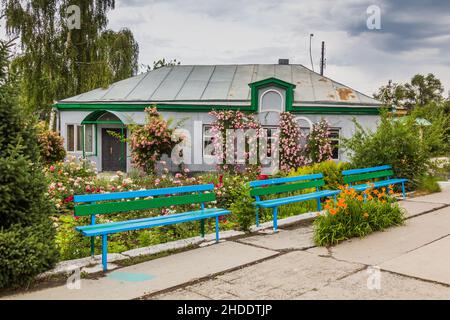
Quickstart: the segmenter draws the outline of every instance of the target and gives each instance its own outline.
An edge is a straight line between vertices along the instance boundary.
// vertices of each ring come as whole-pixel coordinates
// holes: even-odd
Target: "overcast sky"
[[[230,64],[253,63],[276,63],[279,58],[289,58],[291,63],[299,63],[311,68],[309,53],[309,34],[314,33],[312,45],[315,71],[319,70],[320,49],[321,41],[325,41],[327,64],[325,75],[370,95],[390,79],[399,82],[407,81],[416,73],[435,73],[444,84],[446,91],[450,89],[450,0],[376,1],[354,0],[335,1],[331,0],[312,0],[308,1],[290,0],[117,0],[115,10],[110,13],[110,27],[116,30],[126,26],[131,29],[140,46],[140,63],[151,64],[159,58],[176,59],[185,64]],[[381,10],[381,30],[368,30],[366,22],[369,16],[366,11],[370,5],[377,5]]]
[[[116,9],[109,13],[109,27],[115,30],[125,27],[131,29],[140,46],[140,63],[152,65],[153,61],[163,58],[176,59],[184,64],[221,64],[276,63],[279,58],[289,58],[291,63],[299,63],[311,68],[309,53],[309,34],[314,33],[312,44],[314,70],[319,71],[320,49],[321,41],[325,41],[327,65],[325,75],[365,93],[371,95],[391,78],[395,82],[406,82],[416,73],[434,73],[443,83],[447,93],[450,88],[450,0],[368,0],[312,0],[308,1],[296,0],[116,0]],[[376,4],[381,10],[381,29],[369,30],[366,23],[369,16],[366,8]],[[4,30],[0,30],[0,35],[4,36]]]

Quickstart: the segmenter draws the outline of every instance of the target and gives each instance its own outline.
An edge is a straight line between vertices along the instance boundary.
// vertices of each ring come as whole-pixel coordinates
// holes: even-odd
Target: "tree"
[[[404,84],[394,83],[390,79],[387,85],[379,88],[378,92],[374,94],[374,97],[379,100],[385,105],[389,107],[405,108],[409,110],[409,111],[416,107],[422,107],[431,102],[439,102],[443,100],[442,94],[444,89],[440,80],[436,78],[433,74],[430,73],[426,76],[419,74],[414,75],[410,82]]]
[[[47,187],[40,162],[40,155],[35,122],[18,104],[14,75],[9,73],[8,50],[4,42],[0,41],[0,65],[2,69],[2,74],[0,80],[0,133],[0,288],[9,286],[13,286],[27,283],[36,275],[51,268],[57,259],[57,252],[54,241],[55,231],[50,217],[55,211],[46,195]]]
[[[419,106],[423,106],[433,101],[440,102],[443,98],[442,94],[444,89],[440,80],[436,78],[433,74],[430,73],[426,76],[417,74],[412,78],[410,83],[405,84],[406,91],[406,96],[414,105]]]
[[[131,32],[126,29],[115,32],[107,29],[107,12],[114,8],[115,0],[34,0],[30,1],[18,0],[1,0],[3,5],[2,13],[5,17],[7,34],[19,37],[22,52],[14,59],[13,67],[20,76],[21,101],[30,111],[37,111],[41,118],[45,118],[55,100],[82,93],[100,87],[105,87],[111,83],[132,76],[137,72],[138,46]],[[80,9],[80,29],[70,28],[67,22],[67,9],[69,5],[77,5]]]

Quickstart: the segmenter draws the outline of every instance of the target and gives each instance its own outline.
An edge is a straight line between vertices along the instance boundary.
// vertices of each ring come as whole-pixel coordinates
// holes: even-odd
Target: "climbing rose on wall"
[[[321,119],[321,121],[313,125],[312,131],[310,133],[308,140],[307,147],[307,151],[310,158],[313,163],[317,163],[328,160],[332,160],[332,150],[330,136],[330,130],[329,123],[325,119]]]
[[[302,133],[292,114],[288,112],[284,112],[280,114],[280,153],[280,169],[284,171],[289,171],[292,169],[296,169],[304,165],[308,165],[310,161],[306,155],[305,146],[301,146],[301,140],[306,137]]]
[[[170,155],[173,148],[182,140],[182,136],[175,136],[173,133],[176,128],[170,128],[171,120],[167,121],[158,113],[155,107],[145,109],[147,116],[145,125],[132,125],[128,127],[131,129],[131,135],[129,141],[131,144],[132,162],[148,173],[154,172],[156,162],[160,160],[162,155],[166,154]]]
[[[261,127],[257,119],[251,115],[247,115],[240,111],[228,110],[223,110],[219,111],[211,111],[209,114],[216,118],[212,125],[211,132],[213,136],[213,140],[216,162],[218,166],[219,170],[227,172],[239,172],[251,170],[252,171],[259,171],[260,169],[258,153],[258,138],[261,133]],[[234,145],[233,137],[225,135],[227,129],[241,130],[245,131],[251,129],[255,130],[255,135],[251,135],[247,136],[244,154],[245,163],[241,164],[234,163],[227,163],[227,155],[226,145]],[[256,155],[257,160],[255,164],[250,164],[250,155]],[[237,151],[235,147],[234,156],[236,158]]]

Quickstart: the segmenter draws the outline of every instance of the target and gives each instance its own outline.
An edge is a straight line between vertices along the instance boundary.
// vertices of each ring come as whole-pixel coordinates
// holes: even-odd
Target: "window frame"
[[[95,153],[95,148],[96,140],[95,142],[96,127],[92,124],[68,123],[66,123],[66,151],[73,154],[77,154],[94,155]],[[86,147],[86,126],[88,125],[92,127],[92,143],[91,150],[93,151],[87,152],[85,151]],[[72,150],[69,150],[69,126],[73,126],[73,141]],[[80,142],[81,149],[78,148]],[[81,126],[81,132],[78,131]],[[80,136],[79,135],[80,132]]]

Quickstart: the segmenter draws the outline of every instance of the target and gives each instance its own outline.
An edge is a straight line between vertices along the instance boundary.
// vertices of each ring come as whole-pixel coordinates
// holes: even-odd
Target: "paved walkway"
[[[315,247],[312,241],[312,226],[305,226],[294,229],[286,228],[275,234],[264,232],[248,237],[222,242],[218,244],[191,250],[109,272],[106,277],[81,281],[80,289],[72,289],[62,286],[6,297],[12,299],[131,299],[135,298],[154,299],[442,299],[450,299],[450,188],[441,193],[409,199],[400,203],[408,212],[408,219],[403,226],[372,234],[362,239],[353,239],[328,249]]]

